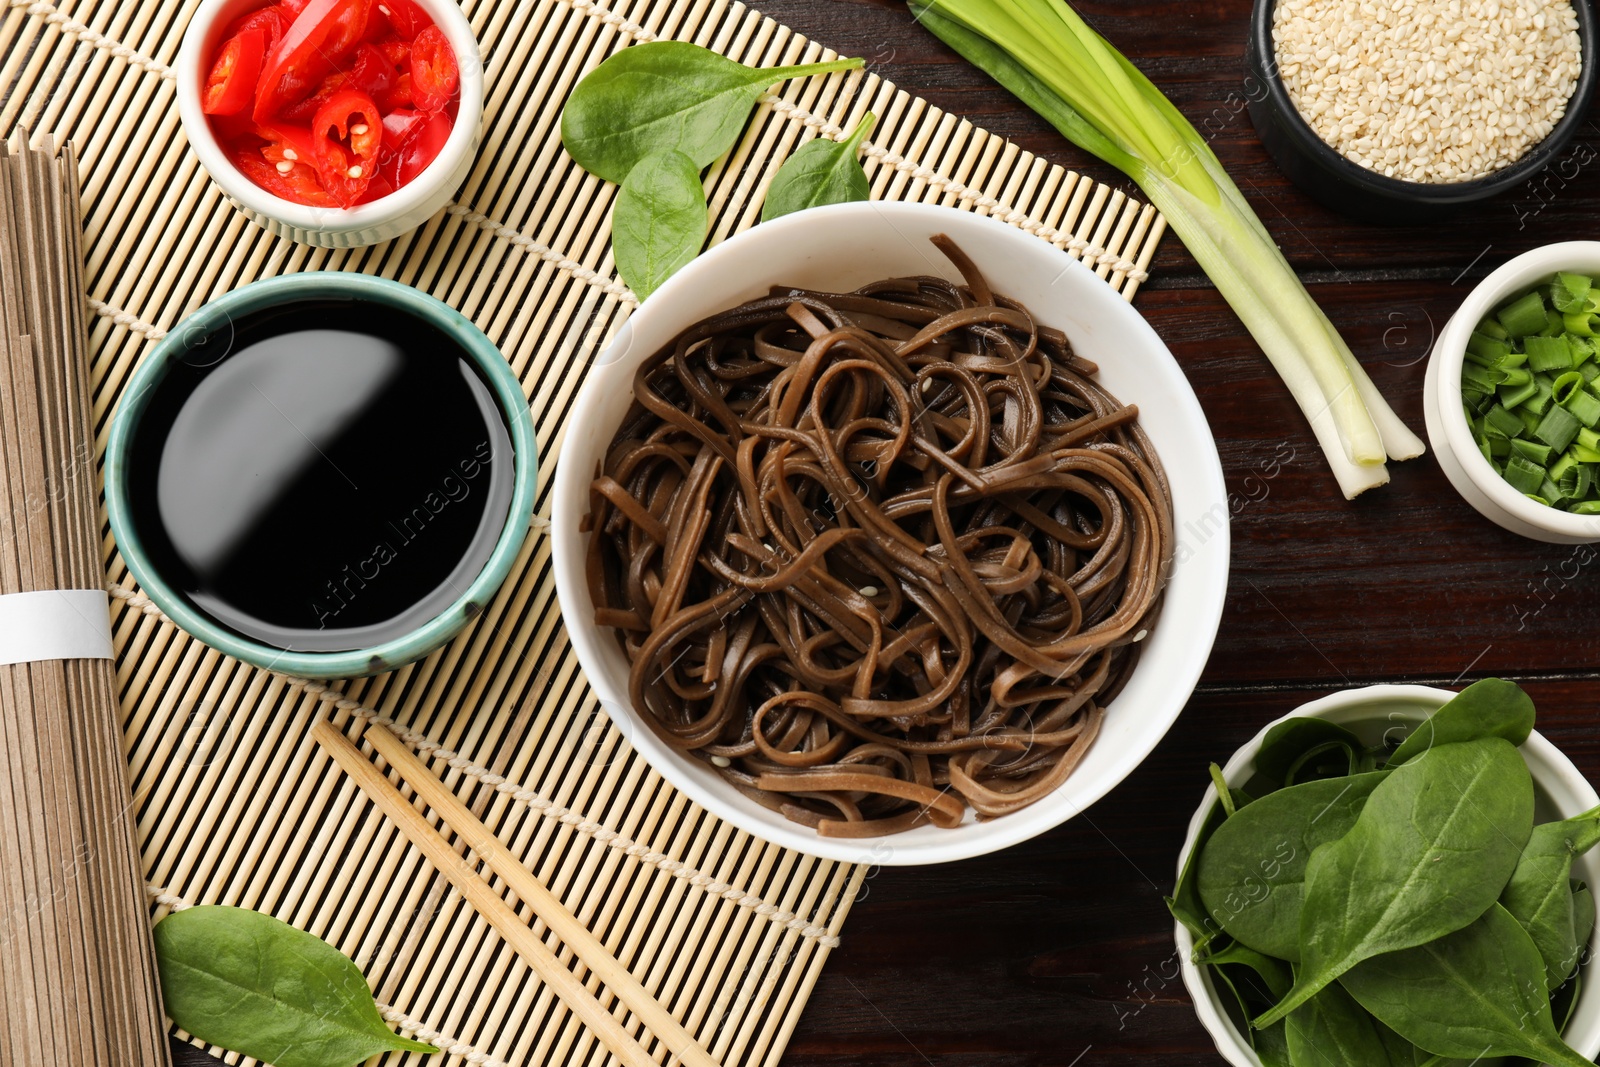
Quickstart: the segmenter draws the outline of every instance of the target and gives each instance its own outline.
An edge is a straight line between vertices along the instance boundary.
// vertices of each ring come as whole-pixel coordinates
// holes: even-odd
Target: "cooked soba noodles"
[[[891,278],[843,295],[784,288],[696,324],[646,361],[635,375],[633,403],[592,486],[588,577],[599,625],[614,628],[631,663],[630,700],[666,741],[707,761],[746,794],[827,836],[869,836],[961,821],[969,805],[981,818],[1009,814],[1047,795],[1071,775],[1098,733],[1107,705],[1128,678],[1158,606],[1173,544],[1168,482],[1136,415],[1090,380],[1097,367],[1074,356],[1064,335],[1036,323],[1026,308],[992,291],[970,259],[942,235],[932,239],[965,278],[965,286],[934,277]]]

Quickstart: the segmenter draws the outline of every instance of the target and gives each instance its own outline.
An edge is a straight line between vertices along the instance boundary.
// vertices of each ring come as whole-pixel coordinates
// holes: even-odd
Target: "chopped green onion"
[[[1547,325],[1544,301],[1539,292],[1535,291],[1527,294],[1501,309],[1497,314],[1499,323],[1511,337],[1524,336],[1541,332]]]
[[[1520,385],[1513,385],[1508,382],[1499,386],[1497,392],[1499,402],[1507,408],[1513,408],[1536,395],[1539,390],[1538,385],[1530,377],[1528,381]]]
[[[1568,332],[1586,338],[1591,338],[1597,336],[1595,328],[1595,315],[1589,311],[1584,313],[1562,315],[1564,328]]]
[[[1543,467],[1549,464],[1552,447],[1518,438],[1510,441],[1510,446],[1514,454],[1519,455]]]
[[[1587,298],[1592,287],[1592,281],[1589,277],[1559,271],[1551,286],[1551,303],[1556,310],[1563,312],[1576,312],[1587,308]]]
[[[1552,396],[1556,403],[1565,405],[1574,393],[1581,391],[1583,384],[1582,375],[1574,371],[1570,371],[1557,377],[1551,384]]]
[[[1593,428],[1600,420],[1600,398],[1586,390],[1578,389],[1562,406],[1574,416],[1584,427]]]
[[[1491,433],[1497,433],[1504,438],[1516,438],[1524,432],[1524,427],[1520,418],[1505,407],[1497,404],[1488,411],[1484,417],[1486,426]]]
[[[1535,375],[1534,381],[1538,392],[1523,403],[1522,408],[1538,415],[1542,415],[1552,399],[1551,379],[1544,375]]]
[[[1547,479],[1545,468],[1520,456],[1512,456],[1507,463],[1504,474],[1506,481],[1518,491],[1530,495],[1536,493]]]
[[[1488,336],[1480,331],[1474,331],[1468,341],[1466,352],[1467,358],[1480,365],[1490,367],[1499,365],[1499,361],[1511,353],[1510,347],[1502,341]]]
[[[1557,406],[1552,406],[1547,410],[1534,432],[1535,437],[1559,451],[1564,451],[1576,436],[1577,431],[1582,428],[1578,419],[1564,408]]]
[[[1494,390],[1505,378],[1504,372],[1468,363],[1463,365],[1462,378],[1463,383],[1485,392]]]
[[[1569,510],[1572,514],[1587,515],[1591,515],[1600,514],[1600,500],[1586,500],[1574,504]]]
[[[1574,363],[1571,350],[1564,337],[1529,336],[1524,340],[1524,350],[1527,356],[1527,366],[1534,371],[1566,371],[1572,369]]]

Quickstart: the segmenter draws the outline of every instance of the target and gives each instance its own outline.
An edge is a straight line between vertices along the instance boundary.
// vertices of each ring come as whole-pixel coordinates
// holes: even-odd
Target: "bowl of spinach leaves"
[[[1600,864],[1600,796],[1569,759],[1535,730],[1532,700],[1513,683],[1487,678],[1458,693],[1428,687],[1382,685],[1335,693],[1268,725],[1221,768],[1212,766],[1212,784],[1191,822],[1170,907],[1174,915],[1181,971],[1201,1019],[1225,1059],[1240,1067],[1403,1067],[1526,1061],[1580,1067],[1600,1051],[1600,988],[1587,978]]]

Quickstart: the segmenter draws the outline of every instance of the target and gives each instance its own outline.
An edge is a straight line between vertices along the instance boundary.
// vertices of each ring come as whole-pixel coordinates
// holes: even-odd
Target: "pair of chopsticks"
[[[429,860],[609,1050],[627,1067],[659,1067],[658,1063],[585,986],[452,845],[333,723],[323,720],[312,729],[313,737],[367,796]],[[393,733],[381,725],[369,723],[364,737],[494,875],[498,875],[610,990],[687,1067],[719,1067],[714,1059],[603,945]]]

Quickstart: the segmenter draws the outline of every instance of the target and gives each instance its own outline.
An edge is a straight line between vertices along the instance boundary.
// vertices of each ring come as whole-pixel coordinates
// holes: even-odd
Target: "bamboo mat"
[[[593,701],[561,628],[540,519],[509,579],[487,613],[447,647],[424,661],[380,678],[320,685],[240,665],[176,630],[138,591],[105,533],[127,757],[153,918],[194,903],[222,903],[261,909],[329,940],[359,962],[391,1022],[477,1065],[601,1064],[609,1059],[493,933],[315,748],[308,731],[319,719],[387,721],[725,1065],[776,1063],[868,869],[783,851],[714,820],[651,773]],[[169,68],[195,0],[9,0],[0,5],[0,131],[20,126],[70,137],[81,153],[98,461],[119,389],[152,343],[206,300],[259,277],[309,269],[359,270],[416,285],[464,311],[500,346],[529,394],[548,485],[573,397],[587,368],[637,303],[613,271],[606,224],[614,188],[580,172],[559,148],[558,117],[564,97],[587,70],[626,44],[657,37],[693,40],[755,66],[810,61],[833,55],[739,4],[714,0],[468,0],[466,10],[484,47],[487,89],[485,142],[476,168],[452,205],[413,235],[371,249],[328,253],[271,238],[230,207],[183,146]],[[1165,227],[1154,210],[1033,156],[860,71],[787,83],[765,100],[737,148],[708,174],[714,244],[759,220],[760,192],[783,159],[810,136],[838,136],[869,109],[881,117],[866,150],[874,197],[945,203],[986,211],[1070,250],[1131,300]]]

